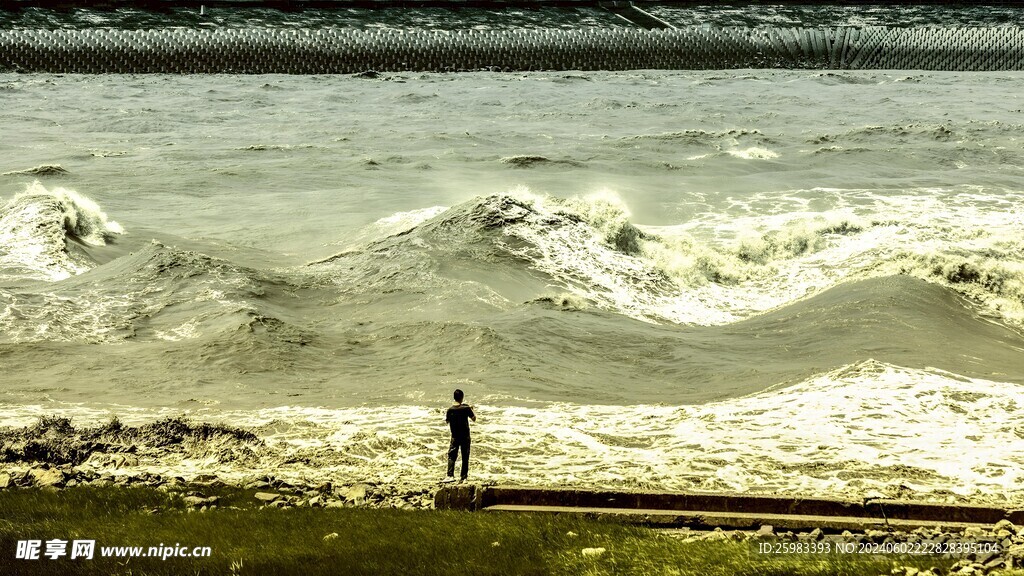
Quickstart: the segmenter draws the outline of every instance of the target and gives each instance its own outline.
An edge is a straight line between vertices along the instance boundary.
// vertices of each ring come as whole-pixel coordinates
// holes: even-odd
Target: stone
[[[204,497],[199,495],[191,495],[183,497],[183,501],[188,505],[193,507],[212,506],[219,502],[219,496]]]
[[[365,502],[368,492],[371,487],[365,484],[356,484],[347,489],[342,495],[345,500],[357,504]]]
[[[258,481],[251,482],[244,487],[247,489],[263,490],[271,488],[271,485],[267,482],[263,480],[256,480]]]
[[[336,508],[343,508],[344,504],[337,500],[331,500],[326,501],[324,507],[329,509]]]
[[[974,558],[975,562],[983,565],[992,559],[999,556],[998,552],[992,551],[987,552],[979,553]]]
[[[761,525],[757,532],[757,536],[763,537],[774,536],[774,527],[770,525]]]
[[[315,496],[311,498],[310,498],[308,502],[309,506],[313,507],[317,507],[321,505],[323,500],[324,499],[320,496]]]
[[[316,487],[314,491],[324,494],[332,492],[333,486],[331,482],[324,482]]]
[[[596,548],[583,548],[581,552],[584,557],[599,557],[603,555],[606,551],[606,549],[602,547],[598,547]]]
[[[1001,530],[1006,530],[1012,532],[1016,532],[1018,529],[1012,522],[1006,519],[1003,519],[996,523],[992,531],[998,532]]]
[[[192,481],[195,483],[209,483],[218,480],[217,476],[212,474],[201,474],[194,477]]]
[[[865,537],[870,541],[877,541],[881,542],[888,536],[887,532],[880,530],[866,530],[865,533]]]
[[[14,484],[12,477],[6,473],[0,473],[0,489],[6,489],[12,487]]]
[[[265,502],[274,502],[284,497],[281,494],[275,493],[258,492],[254,494],[255,499]]]
[[[65,481],[65,475],[60,469],[32,469],[30,472],[35,484],[41,487],[59,487],[63,485]]]
[[[984,529],[977,527],[969,527],[963,530],[963,534],[964,538],[969,539],[979,539],[984,536]]]
[[[992,571],[1004,568],[1006,564],[1006,560],[1001,557],[997,556],[984,563],[983,562],[983,567],[986,572]]]
[[[325,541],[329,541],[337,539],[339,536],[339,534],[335,532],[327,534],[323,537],[324,542]]]
[[[817,541],[821,539],[823,534],[820,528],[816,528],[808,534],[808,538],[813,541]]]
[[[109,465],[121,468],[135,466],[139,466],[139,459],[137,456],[130,454],[116,454],[111,456],[109,461]]]

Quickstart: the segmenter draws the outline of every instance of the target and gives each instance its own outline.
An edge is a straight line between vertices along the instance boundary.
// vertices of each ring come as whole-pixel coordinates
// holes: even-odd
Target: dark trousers
[[[448,454],[447,476],[453,476],[455,464],[460,449],[462,453],[461,478],[466,479],[468,475],[470,451],[470,437],[461,438],[452,437]]]

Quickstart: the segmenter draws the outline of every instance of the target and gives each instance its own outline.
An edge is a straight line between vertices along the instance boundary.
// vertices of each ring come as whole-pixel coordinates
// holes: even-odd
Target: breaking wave
[[[709,325],[732,323],[788,304],[848,281],[904,273],[949,287],[981,303],[1006,321],[1017,322],[1024,318],[1023,260],[1021,243],[1013,238],[1014,223],[992,228],[990,212],[983,211],[963,220],[928,221],[934,214],[900,220],[890,208],[807,211],[660,227],[633,224],[628,206],[612,191],[565,199],[541,196],[521,187],[506,194],[480,197],[446,210],[437,208],[394,216],[402,230],[367,242],[364,247],[314,264],[314,269],[344,264],[345,274],[336,280],[354,292],[431,286],[438,290],[460,288],[502,309],[561,291],[595,307],[645,321]],[[519,291],[508,291],[509,277],[515,277]]]
[[[125,232],[117,222],[110,220],[95,202],[82,194],[62,188],[46,189],[39,181],[27,186],[26,191],[17,195],[0,208],[0,277],[56,281],[88,270],[93,264],[81,250],[76,250],[76,243],[92,246],[102,246]]]

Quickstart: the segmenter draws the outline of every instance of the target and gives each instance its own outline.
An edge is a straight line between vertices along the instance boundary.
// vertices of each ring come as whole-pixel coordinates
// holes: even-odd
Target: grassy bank
[[[156,575],[206,574],[359,575],[541,574],[848,575],[889,574],[895,564],[924,568],[949,566],[953,561],[927,557],[904,558],[860,555],[759,555],[755,544],[731,541],[684,542],[646,529],[566,517],[439,511],[292,508],[287,510],[261,509],[250,491],[222,487],[203,491],[221,497],[216,509],[192,512],[180,493],[148,487],[76,487],[58,491],[0,490],[0,574],[29,575],[37,574]],[[97,541],[94,560],[68,559],[15,560],[17,540],[64,540],[85,539]],[[100,558],[101,548],[111,546],[210,546],[209,558]],[[584,553],[585,548],[605,548],[604,554]]]

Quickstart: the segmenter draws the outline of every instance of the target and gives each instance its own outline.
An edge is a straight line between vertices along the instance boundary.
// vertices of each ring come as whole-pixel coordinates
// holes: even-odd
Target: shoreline
[[[382,513],[381,521],[420,524],[440,523],[453,527],[481,523],[486,526],[545,525],[551,524],[575,528],[563,533],[579,556],[584,529],[625,530],[634,538],[655,538],[649,543],[699,554],[694,561],[713,565],[715,554],[725,554],[737,565],[784,561],[802,567],[793,574],[835,574],[844,570],[829,563],[872,563],[873,568],[854,573],[902,576],[946,576],[1021,575],[1017,569],[1024,567],[1024,528],[1005,520],[986,526],[972,526],[961,530],[945,528],[920,528],[913,530],[791,530],[764,524],[756,529],[670,529],[633,526],[602,516],[519,512],[474,512],[434,509],[434,498],[426,493],[391,495],[380,487],[362,483],[345,486],[296,486],[275,478],[265,478],[243,487],[232,486],[216,478],[200,478],[189,482],[144,477],[133,481],[82,477],[80,473],[64,479],[58,467],[13,476],[0,472],[0,498],[12,519],[28,510],[47,516],[43,528],[65,532],[78,523],[82,502],[99,502],[103,523],[86,523],[94,531],[105,522],[133,521],[162,522],[183,531],[171,537],[194,544],[209,544],[188,527],[193,522],[231,532],[230,539],[251,528],[253,521],[276,538],[287,541],[288,534],[277,533],[277,524],[291,525],[300,513],[304,528],[327,534],[291,547],[312,549],[341,540],[335,523],[351,516],[364,519]],[[14,544],[12,539],[37,537],[39,528],[16,521],[0,522],[0,542]],[[599,562],[608,553],[621,551],[630,540],[615,539],[581,549],[586,562]],[[433,536],[414,537],[417,546],[435,545]],[[286,554],[276,558],[280,566],[295,566]],[[721,574],[748,573],[728,566]],[[67,508],[66,514],[54,513],[62,501]],[[414,556],[399,560],[414,565],[420,561]],[[528,542],[540,535],[517,533]],[[0,567],[10,562],[9,555],[0,556]],[[54,564],[17,565],[37,569]],[[513,565],[509,571],[487,573],[520,574]],[[657,564],[659,570],[671,569],[671,563]],[[592,569],[583,573],[616,573]],[[108,502],[117,502],[121,509],[114,509]],[[358,531],[344,538],[359,538]],[[114,539],[101,532],[105,542]],[[502,547],[500,539],[490,547]],[[165,573],[155,569],[144,574]]]
[[[361,484],[371,487],[383,500],[397,504],[407,494],[414,502],[436,491],[444,469],[445,434],[411,421],[397,427],[372,419],[342,423],[344,430],[311,423],[282,435],[276,422],[264,427],[243,427],[192,420],[180,416],[141,421],[128,425],[116,419],[90,426],[75,426],[64,417],[42,417],[32,426],[0,428],[0,475],[8,475],[8,486],[39,486],[38,477],[48,479],[43,485],[175,485],[215,482],[241,488],[277,482],[308,491],[326,483],[346,488]],[[673,452],[676,468],[651,469],[614,464],[613,453],[576,451],[571,445],[554,446],[558,451],[542,452],[528,446],[518,449],[515,434],[488,430],[475,445],[471,481],[485,486],[560,487],[572,490],[728,494],[769,497],[788,494],[856,502],[881,499],[943,505],[992,506],[1024,509],[1024,500],[996,485],[987,490],[966,491],[951,477],[932,476],[902,460],[862,464],[860,468],[831,468],[810,462],[800,468],[745,468],[744,460],[713,465],[717,450],[687,462],[685,455]],[[740,485],[722,480],[722,474],[745,475],[764,480]],[[597,438],[614,447],[623,440],[604,431]],[[835,475],[858,475],[843,484],[829,483]],[[552,461],[538,469],[535,463],[546,456]],[[490,425],[509,425],[490,417]]]

